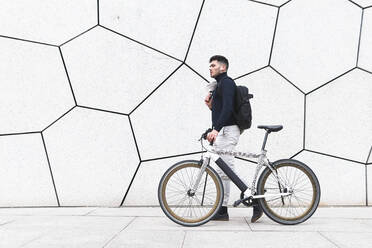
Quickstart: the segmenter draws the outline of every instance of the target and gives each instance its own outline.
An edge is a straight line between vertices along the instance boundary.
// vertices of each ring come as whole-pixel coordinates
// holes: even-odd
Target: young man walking
[[[229,65],[228,61],[224,56],[216,55],[209,58],[210,65],[209,66],[210,76],[215,79],[217,83],[213,90],[209,92],[205,99],[206,104],[212,112],[212,120],[213,130],[206,136],[209,142],[214,142],[213,145],[216,150],[234,150],[239,140],[240,134],[240,130],[233,116],[236,85],[234,80],[227,76],[227,72]],[[217,168],[217,171],[222,180],[224,189],[224,200],[221,208],[212,220],[229,220],[227,208],[230,192],[230,180],[220,168]],[[251,219],[252,223],[257,221],[262,215],[262,210],[256,202],[254,202],[253,209],[253,215]],[[234,156],[228,155],[221,155],[221,157],[229,166],[234,171]]]

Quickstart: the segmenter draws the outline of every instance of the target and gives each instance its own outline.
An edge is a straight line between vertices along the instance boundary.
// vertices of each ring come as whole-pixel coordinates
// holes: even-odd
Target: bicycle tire
[[[266,167],[260,176],[257,185],[257,193],[260,195],[267,193],[268,191],[274,193],[286,193],[284,188],[287,188],[287,192],[293,192],[290,195],[281,197],[273,197],[259,198],[259,203],[264,212],[269,218],[278,223],[286,225],[294,225],[304,222],[312,216],[318,207],[321,193],[319,181],[313,171],[305,164],[299,161],[291,159],[283,159],[274,162],[272,166],[276,172],[282,178],[286,185],[280,185],[276,179],[271,179],[270,177],[275,178],[270,168]],[[275,180],[278,186],[275,189]],[[292,196],[294,202],[292,208]],[[268,182],[269,178],[273,182]],[[291,176],[293,173],[293,181]],[[306,185],[306,183],[310,183],[310,185]],[[296,177],[297,173],[300,176]],[[290,216],[283,216],[286,214]]]
[[[188,191],[191,187],[193,185],[192,180],[196,178],[197,173],[201,167],[200,161],[192,160],[185,160],[177,163],[170,167],[164,174],[159,182],[158,193],[158,199],[162,210],[169,219],[178,224],[185,226],[198,226],[206,223],[215,215],[222,204],[223,200],[224,191],[222,182],[216,171],[208,165],[203,175],[197,190],[193,196],[188,195]],[[172,204],[173,198],[177,198],[177,204]],[[182,189],[175,191],[174,190],[177,185]],[[206,197],[206,193],[212,193]],[[191,178],[191,182],[186,181]],[[193,175],[191,175],[191,171],[193,171]],[[189,216],[185,216],[188,212]],[[200,216],[196,216],[199,212]]]

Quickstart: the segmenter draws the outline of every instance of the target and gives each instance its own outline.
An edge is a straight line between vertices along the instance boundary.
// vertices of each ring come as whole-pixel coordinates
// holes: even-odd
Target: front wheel
[[[267,197],[259,199],[259,203],[266,215],[275,222],[282,224],[290,225],[302,223],[312,216],[318,206],[320,199],[320,186],[317,177],[310,168],[303,163],[299,161],[291,159],[276,160],[272,165],[273,171],[269,168],[265,168],[260,177],[257,184],[257,193],[260,195],[268,195]],[[288,195],[277,196],[279,193],[283,193]]]
[[[220,178],[214,169],[208,166],[202,175],[201,180],[195,192],[191,190],[200,172],[201,165],[199,161],[191,160],[182,161],[170,167],[161,178],[158,189],[158,197],[160,205],[163,211],[172,221],[185,226],[196,226],[204,224],[210,220],[222,205],[223,197],[223,186]]]

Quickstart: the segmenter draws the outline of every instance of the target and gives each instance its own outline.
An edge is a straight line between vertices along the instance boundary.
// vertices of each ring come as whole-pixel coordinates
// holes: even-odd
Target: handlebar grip
[[[206,140],[207,138],[207,134],[213,130],[214,129],[210,128],[208,129],[202,134],[202,138]],[[214,141],[213,141],[209,143],[212,147],[214,142]]]
[[[205,139],[207,139],[207,134],[213,130],[210,128],[208,129],[202,134],[202,138]]]

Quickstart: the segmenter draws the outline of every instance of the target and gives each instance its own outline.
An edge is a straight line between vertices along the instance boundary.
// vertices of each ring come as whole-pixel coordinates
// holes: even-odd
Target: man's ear
[[[226,69],[226,65],[221,63],[220,71],[222,72],[226,72],[227,70]]]

